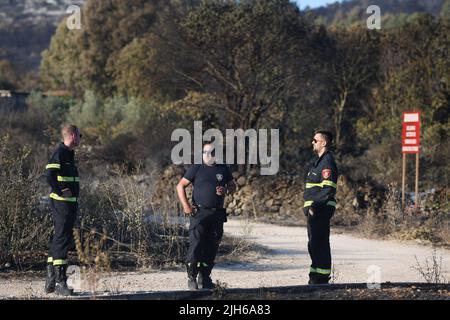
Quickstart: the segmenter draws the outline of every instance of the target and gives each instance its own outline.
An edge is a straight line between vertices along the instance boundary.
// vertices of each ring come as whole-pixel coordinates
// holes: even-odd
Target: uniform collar
[[[65,142],[60,142],[60,147],[67,151],[71,152],[75,152],[74,151],[68,148],[64,143]]]
[[[328,154],[329,153],[331,152],[328,150],[327,151],[323,153],[320,157],[318,155],[316,162],[315,161],[315,166],[319,165],[318,164],[321,160],[322,158],[323,160],[324,156]]]

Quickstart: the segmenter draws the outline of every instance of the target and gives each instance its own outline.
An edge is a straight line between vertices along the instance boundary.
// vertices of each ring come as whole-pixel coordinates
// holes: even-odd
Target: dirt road
[[[235,237],[244,237],[249,240],[268,249],[262,252],[253,263],[226,263],[218,264],[212,274],[214,280],[219,280],[229,288],[250,288],[299,285],[306,284],[310,260],[307,251],[307,238],[306,229],[302,227],[294,227],[278,226],[241,220],[230,219],[225,225],[225,232]],[[371,240],[332,232],[331,240],[334,265],[333,282],[338,283],[356,283],[377,282],[377,278],[380,282],[425,282],[423,276],[413,268],[416,264],[416,257],[422,265],[433,256],[433,247],[393,241]],[[180,290],[186,290],[186,278],[184,270],[179,270],[124,273],[114,273],[103,278],[98,289],[104,291],[125,293],[130,292]],[[15,297],[54,297],[42,293],[43,280],[39,279],[18,280],[14,279],[0,279],[0,298]],[[450,250],[437,249],[436,254],[438,260],[442,258],[443,276],[450,280]],[[86,286],[77,291],[86,292]]]

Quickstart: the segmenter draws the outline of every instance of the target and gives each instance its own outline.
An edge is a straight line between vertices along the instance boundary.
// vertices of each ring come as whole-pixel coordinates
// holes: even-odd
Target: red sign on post
[[[403,118],[402,125],[403,123],[402,136],[402,153],[407,154],[405,153],[415,154],[419,153],[420,147],[420,112],[403,112]]]

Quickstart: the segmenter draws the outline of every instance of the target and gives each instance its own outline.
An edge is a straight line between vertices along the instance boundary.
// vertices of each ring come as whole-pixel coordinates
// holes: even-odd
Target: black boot
[[[67,265],[62,265],[58,266],[55,266],[55,270],[56,280],[55,290],[56,294],[64,296],[69,296],[73,294],[73,289],[69,289],[67,285],[67,278],[66,273],[67,269]]]
[[[309,273],[309,279],[308,284],[310,285],[317,284],[316,274],[314,273]]]
[[[199,290],[200,289],[212,289],[216,288],[210,276],[211,272],[213,268],[214,264],[207,265],[205,264],[201,264],[199,272],[198,283]]]
[[[55,274],[55,266],[54,268],[53,264],[48,264],[46,269],[47,271],[47,275],[45,283],[45,292],[48,293],[53,293],[55,290],[56,277]]]
[[[187,269],[188,281],[188,286],[189,290],[198,290],[197,279],[198,270],[197,263],[187,263],[186,265]]]
[[[331,277],[328,275],[323,275],[315,273],[310,273],[309,276],[309,280],[308,284],[312,285],[317,284],[328,284]]]

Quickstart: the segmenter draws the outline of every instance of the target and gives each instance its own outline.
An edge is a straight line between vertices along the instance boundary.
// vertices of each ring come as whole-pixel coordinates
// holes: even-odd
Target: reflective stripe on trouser
[[[330,275],[331,273],[331,269],[326,269],[316,268],[310,267],[310,272],[312,273],[316,273],[326,275]]]
[[[189,248],[187,253],[186,262],[189,263],[196,263],[198,267],[212,267],[223,235],[223,217],[211,210],[200,208],[197,212],[196,216],[190,218],[189,235]]]
[[[308,250],[311,260],[311,265],[310,272],[325,275],[330,275],[332,262],[331,255],[331,251],[329,239],[330,235],[330,220],[334,213],[335,208],[331,206],[321,208],[313,217],[309,216],[307,222],[308,240]]]
[[[209,265],[207,263],[203,262],[198,262],[197,265],[198,268],[203,267],[208,267]]]
[[[51,257],[54,265],[62,265],[66,264],[66,261],[68,250],[74,247],[73,234],[73,228],[75,223],[77,210],[78,206],[77,203],[58,201],[52,199],[50,205],[52,212],[52,217],[54,228],[54,233],[50,243],[49,257]]]
[[[68,262],[64,259],[57,259],[53,261],[53,265],[55,266],[66,265],[67,263]]]
[[[57,181],[62,182],[79,182],[79,177],[69,176],[71,177],[63,176],[57,176]]]
[[[51,193],[50,196],[50,198],[58,201],[71,202],[77,202],[77,198],[75,197],[61,197],[59,196],[55,193]]]

